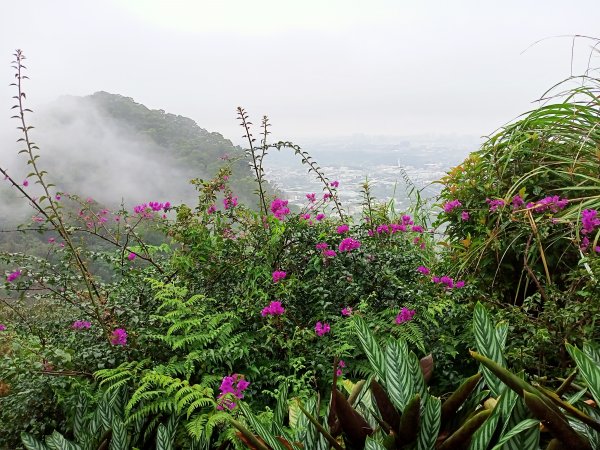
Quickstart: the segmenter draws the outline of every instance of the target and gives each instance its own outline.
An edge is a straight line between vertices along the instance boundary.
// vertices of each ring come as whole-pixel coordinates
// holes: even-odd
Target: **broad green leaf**
[[[288,400],[287,402],[288,394],[288,383],[284,381],[279,388],[279,393],[274,413],[274,423],[281,425],[283,425],[284,421],[288,414]]]
[[[413,382],[413,393],[419,393],[422,399],[425,399],[428,394],[428,392],[420,365],[419,360],[415,353],[411,351],[409,354],[408,360],[409,368]]]
[[[358,316],[354,316],[354,321],[355,329],[357,336],[374,372],[377,374],[380,380],[386,380],[386,371],[384,355],[380,347],[368,326],[364,320]]]
[[[413,382],[409,367],[408,352],[407,346],[405,341],[399,340],[389,342],[385,351],[385,358],[386,376],[385,383],[389,397],[392,402],[397,409],[403,410],[408,400],[412,397],[413,389]]]
[[[286,450],[286,448],[254,415],[251,410],[244,402],[240,402],[239,407],[242,412],[246,418],[249,424],[260,437],[264,440],[266,444],[274,450]]]
[[[513,408],[518,398],[517,394],[509,388],[505,386],[502,394],[499,398],[498,401],[491,414],[481,426],[474,433],[468,450],[477,450],[487,448],[495,432],[500,420],[507,420],[509,415]]]
[[[115,418],[112,424],[112,434],[110,442],[109,450],[126,450],[129,448],[128,443],[128,436],[126,428],[123,422],[120,418]]]
[[[592,395],[597,404],[600,404],[600,367],[594,360],[577,348],[567,343],[566,346],[567,350],[576,363],[582,377],[585,380]]]
[[[416,446],[416,450],[433,450],[438,437],[441,423],[441,401],[439,398],[429,395],[426,400],[422,413],[418,438]]]
[[[75,410],[75,414],[73,424],[73,433],[76,439],[81,442],[85,440],[84,439],[86,434],[85,425],[85,415],[87,410],[88,404],[87,397],[81,393],[78,397],[76,406]]]
[[[371,437],[367,437],[365,443],[364,450],[386,450],[386,447],[385,447],[381,444],[372,438]]]
[[[526,419],[518,424],[508,432],[501,437],[496,445],[491,450],[501,450],[504,444],[516,436],[520,433],[533,427],[538,427],[540,422],[534,419]],[[539,427],[538,429],[539,434]]]
[[[80,446],[69,441],[64,438],[64,436],[55,430],[51,435],[46,437],[46,444],[50,450],[81,450]]]
[[[40,441],[35,438],[31,435],[27,433],[23,432],[20,436],[23,444],[27,450],[48,450],[48,448]]]
[[[479,302],[475,306],[473,321],[473,329],[476,345],[478,352],[500,365],[502,367],[506,367],[506,363],[502,353],[501,347],[498,341],[496,331],[492,324],[486,308]],[[501,393],[503,384],[487,367],[481,366],[482,372],[485,378],[486,383],[497,398]],[[500,334],[504,333],[501,330]]]
[[[157,429],[156,438],[156,450],[173,450],[173,436],[170,435],[166,426],[162,424],[159,424]]]

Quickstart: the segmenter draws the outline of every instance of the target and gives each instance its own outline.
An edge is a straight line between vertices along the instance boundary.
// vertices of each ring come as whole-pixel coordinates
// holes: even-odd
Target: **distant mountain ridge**
[[[123,197],[128,203],[153,199],[193,202],[196,196],[194,189],[187,183],[194,178],[210,179],[230,158],[233,172],[230,180],[235,194],[248,205],[256,205],[255,184],[244,150],[218,133],[207,131],[190,118],[149,108],[129,97],[101,91],[85,97],[65,96],[54,102],[37,117],[33,117],[34,122],[39,120],[40,145],[47,153],[65,156],[52,159],[49,171],[64,188],[83,195],[98,195],[100,200],[109,201],[101,197],[107,192],[113,194],[117,202]],[[49,163],[48,159],[44,158],[42,163]]]

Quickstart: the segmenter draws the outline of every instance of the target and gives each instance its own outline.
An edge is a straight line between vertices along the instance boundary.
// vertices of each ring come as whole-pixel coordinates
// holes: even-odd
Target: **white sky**
[[[31,80],[27,89],[34,108],[63,94],[87,95],[99,90],[126,95],[147,106],[191,117],[201,126],[241,142],[234,109],[243,105],[258,124],[263,113],[271,117],[275,138],[296,140],[301,145],[303,138],[361,133],[401,135],[424,134],[487,134],[524,111],[551,85],[569,75],[571,67],[571,38],[549,38],[523,52],[536,41],[560,35],[580,34],[599,37],[600,1],[548,1],[320,0],[165,1],[149,0],[2,0],[0,25],[0,96],[8,122],[12,91],[7,86],[12,80],[11,53],[16,47],[26,51]],[[575,72],[584,71],[591,42],[582,40],[576,46]]]

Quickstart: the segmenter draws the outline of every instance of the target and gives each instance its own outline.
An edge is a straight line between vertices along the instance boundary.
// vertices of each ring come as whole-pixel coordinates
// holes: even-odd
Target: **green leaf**
[[[239,407],[242,412],[246,418],[249,424],[260,437],[264,440],[266,444],[274,450],[286,450],[286,447],[278,440],[276,438],[254,415],[248,406],[244,402],[240,402]]]
[[[23,444],[27,450],[48,450],[48,448],[40,441],[35,438],[31,435],[27,433],[23,432],[20,436]]]
[[[567,350],[576,363],[582,377],[585,380],[592,395],[597,404],[600,404],[600,367],[594,360],[577,348],[567,343],[566,346]]]
[[[498,401],[491,414],[487,419],[474,433],[468,450],[477,450],[487,448],[495,432],[499,422],[501,419],[506,420],[515,405],[518,398],[517,394],[513,391],[505,386],[503,392]]]
[[[441,401],[439,398],[429,395],[426,400],[422,413],[421,422],[416,449],[419,450],[433,450],[438,437],[441,423]]]
[[[386,380],[386,371],[384,354],[364,320],[358,316],[354,316],[354,321],[355,329],[357,336],[374,372],[377,374],[380,380]]]
[[[81,442],[85,440],[84,439],[86,434],[85,425],[85,415],[87,410],[88,404],[87,398],[84,394],[80,394],[78,397],[76,406],[74,419],[73,424],[73,433],[76,439]]]
[[[364,450],[386,450],[386,448],[381,444],[372,438],[371,437],[367,437],[365,443]]]
[[[518,424],[508,432],[501,437],[496,445],[491,450],[502,450],[503,445],[523,431],[530,429],[536,425],[538,428],[538,433],[539,435],[539,421],[534,419],[526,419]]]
[[[485,307],[479,302],[475,306],[473,321],[473,329],[476,345],[478,352],[495,362],[502,367],[506,367],[506,363],[502,353],[501,347],[498,341],[496,331],[493,326],[487,311]],[[486,383],[497,398],[502,393],[502,382],[486,367],[482,367],[482,372],[485,378]],[[502,338],[503,331],[498,331]]]
[[[109,450],[126,450],[129,448],[128,443],[128,436],[127,431],[121,419],[115,418],[112,424],[112,436],[110,441]]]
[[[288,404],[287,400],[288,396],[288,384],[286,380],[279,388],[279,393],[274,413],[274,423],[281,425],[283,425],[284,421],[288,414]]]
[[[65,439],[64,436],[55,430],[51,435],[46,437],[46,445],[52,450],[81,450],[81,447]]]
[[[405,341],[400,340],[396,341],[391,341],[387,346],[385,352],[385,372],[386,376],[385,383],[389,397],[392,402],[397,409],[403,410],[406,404],[413,394],[413,380],[410,372],[408,356],[408,349]]]
[[[173,437],[175,436],[170,435],[166,426],[162,424],[159,424],[156,435],[156,450],[173,450]]]

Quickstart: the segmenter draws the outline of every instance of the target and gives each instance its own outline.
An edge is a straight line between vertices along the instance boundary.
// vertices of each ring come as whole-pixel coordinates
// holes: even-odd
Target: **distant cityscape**
[[[405,177],[421,191],[421,196],[429,199],[439,193],[441,186],[435,182],[442,178],[450,168],[460,163],[468,154],[479,146],[480,140],[471,137],[451,138],[424,138],[406,139],[357,136],[350,138],[309,142],[304,147],[319,165],[329,179],[340,181],[339,193],[341,201],[352,215],[360,209],[362,187],[367,179],[371,188],[371,194],[379,201],[388,202],[393,199],[398,210],[405,210],[409,205],[408,191],[412,187],[405,182]],[[322,184],[294,155],[282,153],[267,156],[265,167],[267,179],[277,188],[284,193],[291,204],[301,206],[307,204],[306,193],[322,193]]]

